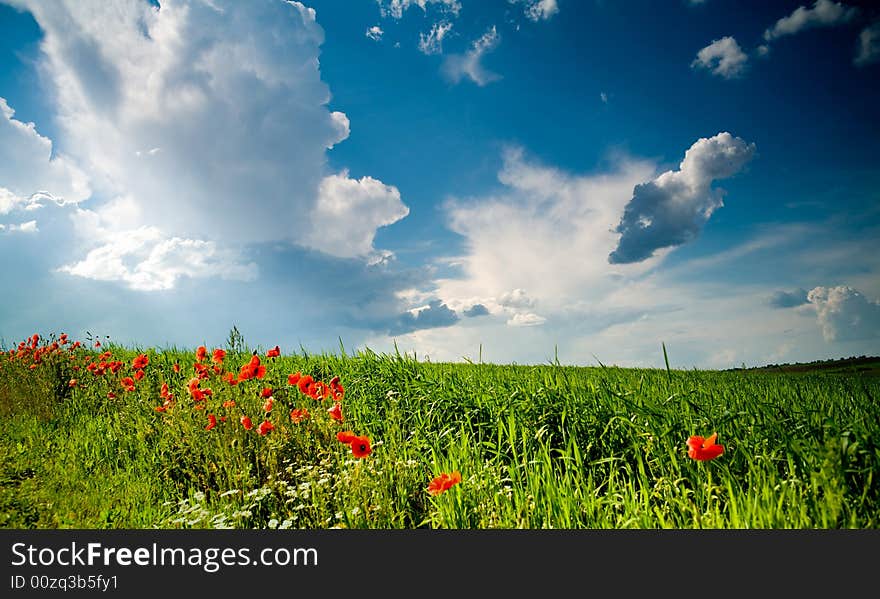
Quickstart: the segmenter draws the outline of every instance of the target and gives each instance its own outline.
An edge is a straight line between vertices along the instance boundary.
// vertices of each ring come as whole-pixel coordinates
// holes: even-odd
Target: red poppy
[[[258,427],[258,432],[261,436],[265,436],[267,434],[275,428],[269,420],[264,420]]]
[[[163,383],[160,390],[160,397],[164,399],[168,399],[172,397],[172,396],[169,391],[169,388],[167,383]]]
[[[273,398],[269,397],[264,404],[263,409],[265,412],[269,412],[272,410],[273,406]]]
[[[224,375],[223,380],[228,384],[232,386],[234,386],[238,384],[238,380],[235,375],[231,372],[229,372]]]
[[[336,437],[339,442],[346,444],[350,444],[357,436],[351,431],[342,431],[337,433]]]
[[[253,426],[251,419],[247,416],[242,416],[244,417],[241,417],[240,421],[243,427],[247,430],[252,430]]]
[[[73,388],[77,386],[78,382],[78,380],[74,378],[75,379],[70,379],[68,385],[71,388]]]
[[[98,348],[102,346],[101,345],[100,341],[96,341],[94,345],[94,347]]]
[[[233,400],[226,400],[221,406],[228,409],[236,406],[236,402]]]
[[[142,369],[146,367],[149,362],[149,358],[144,354],[140,354],[133,360],[132,367],[135,369]]]
[[[290,413],[290,418],[292,422],[297,423],[309,418],[310,414],[307,410],[303,409],[295,408]]]
[[[261,390],[260,397],[262,398],[266,398],[271,397],[273,393],[273,389],[271,388],[264,388]]]
[[[308,391],[309,385],[315,381],[311,375],[303,375],[305,376],[300,376],[296,384],[300,392],[308,395]]]
[[[202,362],[207,356],[207,348],[204,346],[199,346],[197,349],[196,354],[196,358],[198,362]]]
[[[705,439],[700,436],[692,436],[687,440],[688,452],[688,456],[693,459],[700,461],[708,461],[716,458],[723,454],[724,450],[723,446],[715,443],[717,437],[717,433],[713,433],[709,438]]]
[[[351,440],[350,445],[352,453],[356,458],[363,458],[368,456],[372,451],[369,438],[366,436],[356,436]]]
[[[318,381],[311,386],[309,395],[316,399],[327,399],[331,394],[331,389],[324,382]]]
[[[450,473],[442,473],[430,482],[427,490],[432,495],[438,495],[446,491],[453,486],[461,482],[461,474],[457,470]]]
[[[205,426],[205,430],[210,430],[216,426],[217,424],[217,419],[215,415],[213,414],[208,414],[208,419],[209,423]]]
[[[157,412],[165,412],[167,408],[167,406],[163,405],[159,406],[154,407],[154,410]]]
[[[221,364],[225,357],[226,353],[223,349],[217,348],[212,351],[212,361],[216,364]]]
[[[301,377],[302,376],[300,372],[296,372],[298,373],[288,375],[288,384],[292,386],[297,385],[298,382]]]
[[[136,370],[134,375],[134,379],[138,381],[140,381],[145,376],[145,372],[142,370]]]
[[[112,392],[108,392],[107,397],[110,399],[114,399],[117,397],[115,393],[111,391]]]
[[[343,416],[341,412],[341,404],[337,401],[332,408],[328,409],[328,412],[332,419],[341,422],[343,421]]]
[[[123,387],[127,391],[135,391],[134,380],[130,377],[125,377],[120,381]]]
[[[280,348],[277,344],[273,349],[268,350],[266,356],[270,358],[272,358],[280,356]]]
[[[255,378],[260,379],[264,378],[266,371],[266,367],[262,365],[258,356],[254,355],[248,363],[242,366],[239,375],[239,380],[241,381]]]
[[[175,373],[179,373],[180,371],[180,365],[179,363],[175,363],[173,366],[173,370]]]

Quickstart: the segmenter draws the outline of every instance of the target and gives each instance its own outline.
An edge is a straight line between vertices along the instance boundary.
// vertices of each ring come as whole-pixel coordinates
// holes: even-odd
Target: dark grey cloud
[[[489,315],[490,312],[486,306],[482,304],[476,304],[462,312],[465,317],[475,317]]]
[[[609,263],[632,263],[642,261],[652,256],[656,250],[680,245],[696,238],[713,212],[723,205],[723,190],[710,188],[714,181],[734,176],[750,161],[756,150],[755,146],[727,132],[722,132],[710,138],[701,138],[688,149],[677,171],[666,171],[651,181],[635,186],[633,194],[615,231],[621,234],[617,247],[609,256]]]
[[[807,297],[807,291],[801,288],[795,290],[789,291],[780,290],[776,292],[769,298],[768,302],[772,307],[779,308],[790,308],[809,303]]]
[[[401,335],[423,329],[451,326],[460,320],[458,314],[440,300],[435,300],[430,302],[428,306],[414,312],[408,311],[400,314],[389,330],[389,335]]]

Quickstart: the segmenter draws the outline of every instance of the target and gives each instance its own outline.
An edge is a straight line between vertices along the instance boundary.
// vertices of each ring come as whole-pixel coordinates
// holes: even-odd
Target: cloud
[[[691,68],[703,68],[709,70],[714,74],[727,79],[739,78],[746,70],[748,58],[733,37],[727,36],[716,40],[699,51],[696,58],[691,64]]]
[[[457,16],[461,9],[461,4],[459,0],[376,0],[380,8],[380,12],[383,17],[392,17],[400,20],[407,9],[413,6],[417,6],[427,13],[427,5],[438,5],[441,10],[445,12],[449,12]]]
[[[39,231],[36,220],[31,220],[18,224],[0,224],[0,232],[12,233],[16,232],[25,233],[36,233]]]
[[[666,171],[651,181],[637,185],[615,231],[621,235],[617,247],[609,256],[609,262],[617,264],[638,262],[647,259],[660,249],[678,246],[696,238],[705,223],[714,211],[722,206],[723,190],[710,188],[715,180],[729,178],[742,170],[755,154],[756,146],[724,131],[710,138],[701,138],[688,149],[677,171]]]
[[[546,321],[546,318],[533,313],[517,313],[505,323],[509,326],[516,326],[520,327],[537,326],[543,325]]]
[[[366,30],[365,36],[375,41],[380,41],[384,33],[380,26],[376,25],[371,27]]]
[[[778,290],[768,300],[769,305],[776,308],[790,308],[795,307],[809,303],[806,290],[801,288],[791,291]]]
[[[426,306],[402,313],[389,330],[389,334],[393,336],[411,333],[417,330],[450,326],[459,321],[458,315],[440,300],[433,300]]]
[[[137,206],[119,226],[118,231],[157,231],[162,240],[213,244],[216,252],[241,252],[247,245],[274,241],[327,249],[328,244],[305,224],[320,221],[332,204],[322,190],[338,188],[338,176],[328,170],[326,151],[349,136],[350,122],[344,112],[329,109],[330,91],[321,78],[318,58],[325,34],[315,20],[315,11],[298,2],[203,2],[188,0],[156,6],[145,0],[125,0],[110,11],[95,11],[88,3],[16,1],[16,5],[31,11],[43,32],[41,65],[52,87],[59,128],[58,141],[88,174],[94,191],[104,202],[126,197]],[[368,190],[360,202],[346,196],[360,211],[357,240],[373,239],[362,223],[388,221],[387,203],[370,204]],[[353,186],[370,187],[372,179],[362,179]],[[187,246],[175,245],[170,254],[179,255]],[[69,272],[92,272],[83,266]],[[342,249],[353,253],[351,242]],[[365,213],[373,205],[379,213]]]
[[[122,282],[131,289],[142,291],[172,290],[180,277],[201,278],[217,277],[226,280],[251,281],[257,278],[258,268],[254,263],[242,263],[237,253],[219,247],[214,241],[166,236],[156,227],[143,226],[135,229],[123,229],[118,225],[129,220],[131,212],[138,210],[137,205],[130,199],[123,199],[104,205],[100,211],[78,210],[72,215],[77,233],[88,240],[92,247],[83,259],[58,267],[58,272],[93,280]]]
[[[557,0],[507,0],[512,4],[523,4],[525,14],[531,21],[536,22],[540,20],[548,20],[555,14],[559,12]]]
[[[500,75],[487,70],[481,62],[485,54],[492,51],[498,46],[500,38],[495,27],[493,26],[471,44],[471,48],[463,54],[452,54],[446,57],[443,67],[443,71],[448,80],[457,84],[464,78],[468,78],[479,86],[483,86],[500,79]]]
[[[819,325],[826,341],[845,341],[880,337],[880,302],[866,298],[862,293],[848,286],[838,286],[836,287],[815,287],[808,294],[808,300],[815,308]]]
[[[485,316],[490,314],[489,310],[485,305],[477,303],[462,312],[463,316],[471,318],[474,317]]]
[[[426,55],[442,54],[442,42],[445,37],[453,27],[451,23],[443,21],[444,22],[435,23],[428,34],[420,33],[419,50]]]
[[[35,210],[46,202],[53,202],[59,205],[75,204],[88,198],[91,193],[87,177],[70,158],[62,154],[54,154],[51,140],[39,134],[34,123],[24,123],[14,118],[14,111],[4,98],[0,97],[0,216],[16,210]]]
[[[828,27],[846,23],[852,20],[858,13],[858,9],[854,7],[849,7],[842,3],[829,0],[817,0],[811,9],[801,5],[789,15],[778,20],[773,27],[767,29],[764,33],[764,40],[769,41],[795,34],[806,29],[822,27]]]
[[[880,61],[880,20],[862,30],[859,36],[858,47],[854,62],[858,66],[865,66]]]
[[[349,178],[347,170],[342,173],[325,177],[319,187],[317,204],[312,214],[311,221],[305,228],[304,241],[308,246],[338,257],[374,257],[376,253],[373,242],[377,227],[390,225],[407,216],[409,210],[403,203],[398,189],[368,176],[357,179]]]

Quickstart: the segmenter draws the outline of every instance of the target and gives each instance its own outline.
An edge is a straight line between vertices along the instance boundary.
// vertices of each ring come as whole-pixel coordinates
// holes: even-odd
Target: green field
[[[7,528],[795,528],[879,528],[880,511],[880,379],[855,373],[782,373],[590,367],[428,363],[407,355],[374,353],[266,356],[265,348],[256,352],[266,375],[231,383],[254,353],[233,335],[221,364],[196,359],[195,350],[95,347],[90,340],[72,351],[70,342],[53,349],[51,337],[0,356],[0,526]],[[295,372],[327,383],[339,376],[342,423],[329,416],[334,399],[313,399],[287,380]],[[714,432],[725,453],[709,462],[689,458],[685,441],[692,435],[708,436]],[[371,453],[360,458],[336,436],[344,431],[369,438]],[[455,471],[462,481],[436,496],[427,491],[432,478]],[[198,383],[199,399],[188,389],[197,365],[206,372]],[[295,423],[289,415],[294,408],[309,411],[309,417]],[[266,413],[262,389],[270,389],[274,406]],[[137,370],[132,363],[143,352],[149,363]],[[274,429],[259,435],[258,425],[267,419]],[[161,396],[163,382],[174,398],[166,404]],[[251,417],[254,427],[246,431],[241,417]],[[207,430],[210,413],[218,423]]]

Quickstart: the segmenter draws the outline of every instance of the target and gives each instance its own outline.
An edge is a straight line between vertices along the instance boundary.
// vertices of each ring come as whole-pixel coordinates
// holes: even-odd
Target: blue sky
[[[100,3],[0,0],[0,285],[4,291],[0,333],[7,346],[33,333],[104,334],[122,343],[143,346],[222,344],[234,324],[254,346],[299,350],[406,350],[433,361],[483,358],[493,362],[595,364],[660,367],[664,342],[674,366],[720,368],[880,353],[880,167],[880,10],[869,2],[680,0],[312,0],[308,2],[126,1]]]

